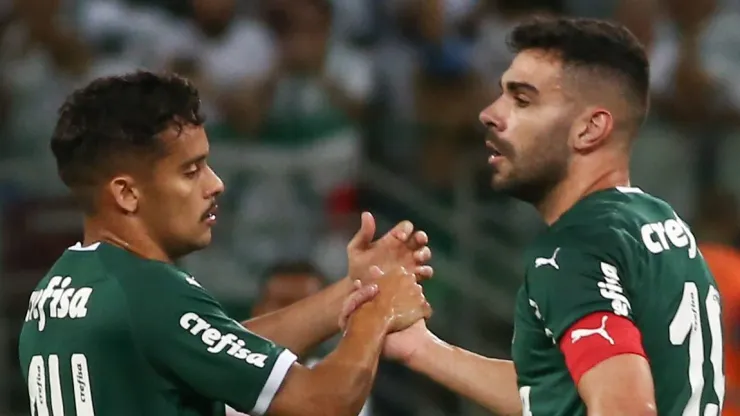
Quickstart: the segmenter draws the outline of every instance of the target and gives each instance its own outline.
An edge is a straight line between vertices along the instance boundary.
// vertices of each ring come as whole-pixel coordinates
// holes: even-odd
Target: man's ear
[[[119,175],[112,178],[109,182],[107,188],[112,199],[118,208],[128,214],[134,213],[138,210],[141,193],[140,187],[132,176],[128,175]]]
[[[603,144],[613,130],[613,119],[612,115],[608,110],[601,108],[592,108],[586,110],[576,123],[575,127],[576,131],[574,137],[573,147],[578,151],[587,152],[596,148]]]

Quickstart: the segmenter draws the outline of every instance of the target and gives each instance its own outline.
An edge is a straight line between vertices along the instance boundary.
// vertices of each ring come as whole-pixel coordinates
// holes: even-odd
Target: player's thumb
[[[367,212],[363,212],[361,216],[361,224],[360,228],[350,241],[347,247],[348,251],[367,248],[372,241],[374,237],[376,229],[375,221],[371,213]]]

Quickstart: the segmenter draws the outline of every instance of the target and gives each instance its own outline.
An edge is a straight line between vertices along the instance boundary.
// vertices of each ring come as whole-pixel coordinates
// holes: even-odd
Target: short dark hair
[[[95,185],[123,160],[131,160],[130,156],[143,157],[155,157],[161,154],[163,149],[159,135],[172,126],[180,129],[188,125],[201,126],[205,120],[201,110],[199,93],[189,80],[173,74],[157,74],[150,72],[141,71],[124,75],[96,79],[86,86],[73,92],[59,109],[58,120],[51,139],[51,149],[55,157],[60,178],[71,189],[89,188]]]
[[[329,283],[327,278],[315,264],[307,260],[294,260],[292,261],[280,261],[268,267],[263,275],[263,278],[261,282],[259,292],[264,293],[267,283],[272,279],[279,276],[291,276],[295,275],[306,276],[319,280],[324,287]]]
[[[535,17],[520,24],[511,32],[507,42],[511,50],[515,53],[533,49],[539,49],[557,53],[565,66],[580,67],[597,71],[602,75],[611,76],[623,82],[634,104],[640,107],[635,109],[641,114],[641,122],[648,108],[649,92],[649,62],[644,48],[640,42],[627,28],[620,24],[604,20],[585,18],[547,17]]]
[[[290,261],[282,261],[275,263],[268,267],[264,275],[266,279],[280,275],[309,275],[314,276],[322,280],[327,279],[324,275],[314,263],[308,260],[294,260]]]

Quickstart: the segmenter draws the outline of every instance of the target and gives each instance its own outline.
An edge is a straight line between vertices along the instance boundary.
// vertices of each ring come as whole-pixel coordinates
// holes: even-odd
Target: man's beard
[[[567,175],[568,158],[566,147],[559,149],[547,149],[538,155],[534,155],[528,163],[516,167],[509,178],[504,182],[498,185],[494,184],[494,189],[522,201],[533,205],[537,207]]]
[[[513,178],[495,189],[512,197],[535,206],[539,205],[565,177],[565,169],[559,166],[553,165],[535,174],[522,178]]]

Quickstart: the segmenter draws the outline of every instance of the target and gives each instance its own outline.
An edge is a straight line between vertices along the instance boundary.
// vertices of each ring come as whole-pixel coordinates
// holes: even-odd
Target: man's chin
[[[204,249],[210,245],[212,241],[212,230],[209,228],[201,237],[197,243],[197,247],[196,250]]]
[[[209,229],[198,237],[199,238],[192,239],[189,243],[187,247],[187,253],[183,255],[186,255],[206,248],[212,243],[212,233],[210,229]]]
[[[502,192],[506,193],[511,187],[511,181],[500,173],[494,173],[491,178],[491,187],[494,191],[498,192]]]

